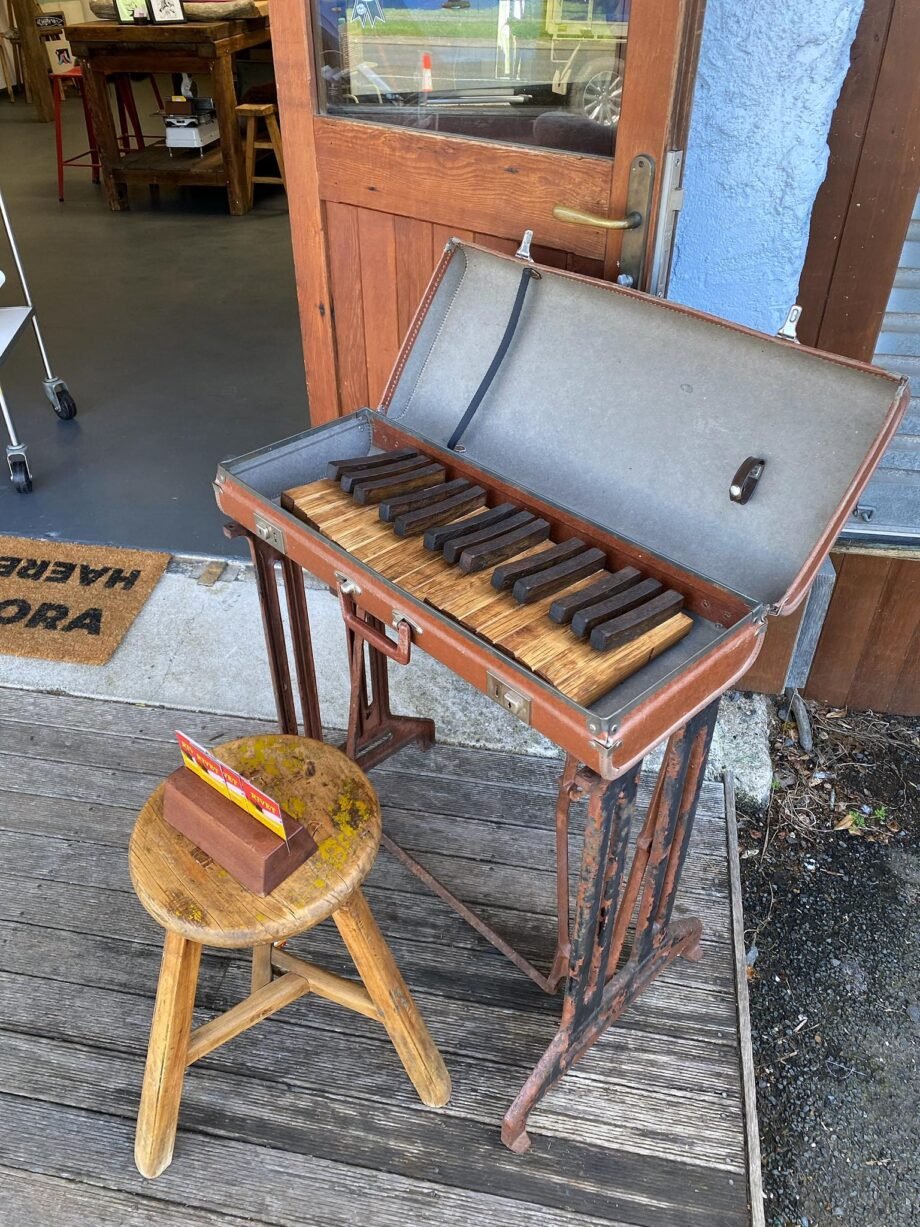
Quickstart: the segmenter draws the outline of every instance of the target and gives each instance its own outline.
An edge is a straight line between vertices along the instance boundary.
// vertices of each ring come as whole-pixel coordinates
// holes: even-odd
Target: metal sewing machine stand
[[[544,975],[385,833],[382,842],[399,860],[541,988],[551,994],[566,980],[559,1030],[503,1118],[502,1139],[516,1153],[528,1150],[527,1117],[541,1098],[675,958],[700,959],[702,926],[700,918],[671,919],[689,844],[718,710],[717,698],[670,737],[632,858],[627,868],[630,830],[635,817],[641,762],[609,782],[568,755],[561,777],[556,815],[557,939],[550,971]],[[370,769],[407,744],[429,746],[434,743],[434,724],[430,720],[391,714],[386,659],[409,663],[409,638],[389,639],[380,621],[358,615],[346,589],[340,586],[351,680],[350,714],[345,749],[362,768]],[[296,734],[299,730],[275,565],[280,563],[290,621],[292,650],[306,737],[322,738],[307,608],[301,567],[252,533],[234,524],[228,527],[228,536],[246,536],[254,562],[280,730]],[[568,879],[569,816],[572,804],[587,799],[587,815],[571,936]]]

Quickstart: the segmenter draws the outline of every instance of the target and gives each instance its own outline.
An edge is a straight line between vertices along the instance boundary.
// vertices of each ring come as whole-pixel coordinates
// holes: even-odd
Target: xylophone
[[[505,652],[577,702],[590,703],[688,634],[693,622],[682,611],[684,596],[630,565],[609,570],[606,552],[575,537],[553,544],[549,521],[511,501],[490,503],[485,487],[461,478],[448,481],[446,468],[416,449],[406,448],[330,462],[327,479],[284,491],[281,505],[408,593],[452,617]]]
[[[383,845],[519,968],[548,993],[566,983],[560,1027],[503,1119],[502,1138],[516,1152],[528,1148],[527,1115],[541,1097],[675,958],[700,958],[702,921],[673,913],[721,694],[748,670],[763,641],[768,616],[790,612],[801,601],[904,413],[910,389],[890,375],[727,324],[666,302],[451,241],[411,326],[379,409],[366,408],[220,466],[216,481],[218,503],[250,540],[281,730],[299,732],[292,659],[306,736],[322,736],[302,567],[337,594],[343,619],[351,689],[346,751],[368,769],[408,744],[431,744],[434,721],[390,711],[387,662],[405,665],[417,647],[566,751],[555,816],[557,912],[555,952],[541,970],[384,832]],[[653,746],[667,742],[650,804],[632,841],[640,760]],[[568,874],[570,808],[587,801],[573,925]],[[279,569],[289,618],[281,617]]]

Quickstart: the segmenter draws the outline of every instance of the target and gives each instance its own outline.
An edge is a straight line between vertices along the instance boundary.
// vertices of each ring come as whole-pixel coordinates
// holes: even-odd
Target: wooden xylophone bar
[[[332,462],[331,477],[283,492],[282,505],[412,596],[435,607],[506,652],[575,701],[588,705],[683,637],[693,621],[682,611],[683,597],[630,567],[606,574],[606,554],[575,539],[548,545],[549,523],[509,502],[487,509],[485,489],[466,481],[446,482],[446,470],[407,448],[399,452]]]

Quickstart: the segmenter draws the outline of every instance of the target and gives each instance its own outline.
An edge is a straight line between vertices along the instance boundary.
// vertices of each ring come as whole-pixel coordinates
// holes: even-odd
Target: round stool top
[[[161,926],[202,944],[235,948],[279,940],[310,928],[329,916],[357,889],[372,867],[380,841],[381,823],[378,799],[367,777],[352,761],[332,746],[297,736],[271,735],[238,739],[216,746],[213,753],[278,801],[281,807],[308,829],[318,844],[317,852],[267,896],[253,894],[163,819],[163,785],[150,796],[138,817],[129,846],[129,873],[140,902]]]

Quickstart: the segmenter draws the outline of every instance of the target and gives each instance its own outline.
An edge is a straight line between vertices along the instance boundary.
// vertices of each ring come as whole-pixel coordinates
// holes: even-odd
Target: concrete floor
[[[66,172],[64,205],[57,200],[53,125],[34,122],[32,107],[10,104],[0,97],[0,179],[54,371],[69,383],[80,412],[72,423],[59,422],[45,398],[38,354],[31,335],[21,339],[2,369],[2,381],[21,439],[28,443],[35,491],[19,496],[0,472],[0,525],[4,532],[222,556],[238,554],[241,548],[224,540],[211,486],[217,462],[305,429],[308,422],[286,199],[281,189],[261,188],[253,213],[238,219],[229,215],[224,191],[206,188],[163,191],[157,208],[146,190],[132,190],[130,213],[111,214],[88,169]],[[87,147],[80,100],[69,97],[64,105],[65,153],[77,153]],[[0,292],[0,305],[19,302],[12,259],[0,233],[0,266],[9,278]],[[142,117],[154,109],[147,85],[134,86]],[[144,130],[156,134],[161,122],[151,116]]]

